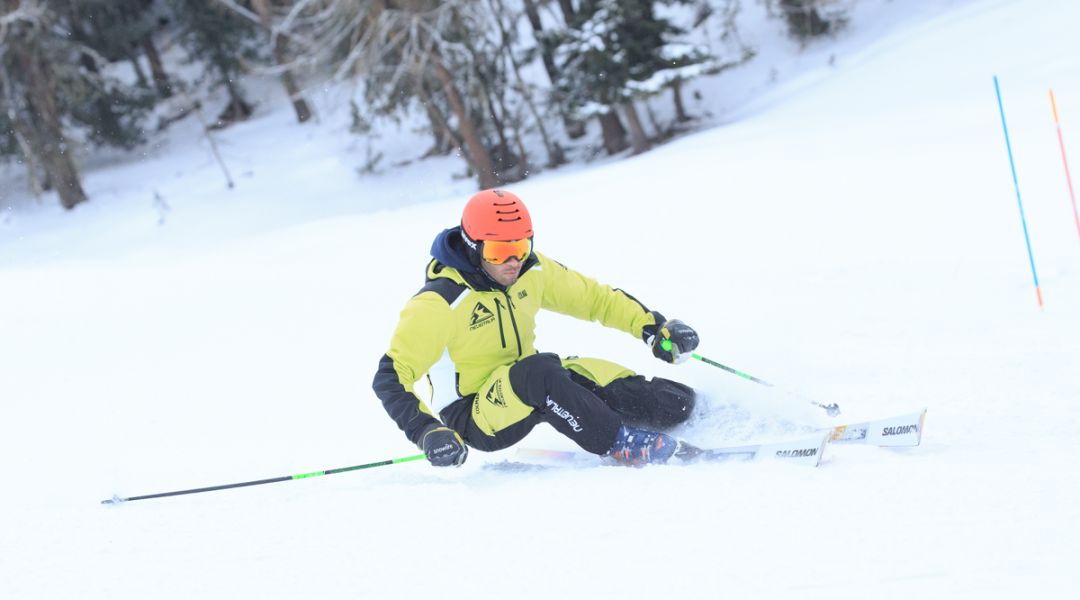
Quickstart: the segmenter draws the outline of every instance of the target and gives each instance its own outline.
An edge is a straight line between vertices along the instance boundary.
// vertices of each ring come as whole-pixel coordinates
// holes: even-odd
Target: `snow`
[[[548,172],[511,187],[529,204],[542,251],[694,326],[702,336],[701,354],[777,384],[767,389],[699,363],[664,366],[627,335],[551,314],[540,316],[537,346],[549,351],[610,358],[643,373],[682,380],[703,391],[705,411],[679,434],[700,444],[772,441],[830,421],[804,400],[838,401],[847,421],[929,409],[922,447],[902,450],[833,445],[818,469],[766,463],[504,473],[484,467],[515,456],[474,452],[461,470],[435,470],[421,461],[326,477],[106,507],[99,500],[329,469],[415,454],[370,391],[370,381],[404,301],[420,287],[430,237],[453,222],[473,187],[456,158],[431,159],[359,178],[364,147],[323,104],[320,123],[296,127],[284,103],[218,135],[238,186],[230,191],[195,126],[185,121],[138,160],[102,156],[84,182],[93,200],[71,213],[24,199],[25,182],[13,168],[2,172],[0,234],[0,467],[0,598],[19,598],[639,597],[1067,597],[1077,583],[1080,501],[1074,443],[1080,409],[1080,242],[1073,220],[1047,90],[1055,92],[1066,148],[1080,154],[1080,39],[1073,35],[1080,4],[1060,1],[977,0],[965,2],[866,3],[839,39],[797,52],[778,41],[749,64],[700,84],[720,126],[689,135],[643,155]],[[991,78],[999,80],[1045,307],[1037,306]],[[429,140],[405,128],[383,136],[389,164],[417,155]],[[545,425],[521,444],[528,447],[569,448]],[[735,86],[732,97],[708,95]]]

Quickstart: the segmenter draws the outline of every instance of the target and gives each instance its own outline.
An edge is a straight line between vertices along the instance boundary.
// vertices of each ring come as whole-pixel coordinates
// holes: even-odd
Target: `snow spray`
[[[1006,123],[998,78],[994,74],[993,79],[1007,148],[1012,175],[1021,217],[1024,235],[1038,301],[1040,308],[1044,307],[1033,256],[1026,220],[1022,203],[1011,145]]]
[[[1080,215],[1078,215],[1075,195],[1068,165],[1066,153],[1054,95],[1053,90],[1050,88],[1049,93],[1058,140],[1062,158],[1068,190],[1074,215],[1074,219],[1077,229],[1078,237],[1080,237]]]
[[[692,358],[738,376],[742,378],[767,387],[775,387],[773,384],[730,367],[695,353],[690,353]],[[838,404],[834,403],[827,405],[811,400],[806,401],[825,410],[829,416],[837,416],[841,413]],[[664,349],[670,352],[672,345],[670,340],[664,340],[661,344]],[[792,393],[784,390],[780,390],[783,394],[793,397],[800,398]]]

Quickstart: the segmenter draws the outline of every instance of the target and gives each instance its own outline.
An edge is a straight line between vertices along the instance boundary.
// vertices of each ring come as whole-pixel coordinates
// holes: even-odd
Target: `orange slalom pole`
[[[1078,214],[1075,194],[1068,165],[1067,158],[1054,95],[1053,90],[1050,88],[1049,93],[1052,106],[1054,120],[1060,147],[1068,189],[1074,215],[1074,220],[1077,228],[1078,236],[1080,238],[1080,214]]]

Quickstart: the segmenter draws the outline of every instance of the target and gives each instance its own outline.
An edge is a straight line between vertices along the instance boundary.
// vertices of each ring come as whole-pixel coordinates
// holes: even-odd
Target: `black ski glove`
[[[662,360],[669,363],[675,363],[682,362],[690,358],[690,354],[699,344],[698,334],[689,326],[677,319],[663,321],[663,316],[654,312],[654,317],[659,325],[646,326],[643,330],[643,338],[652,348],[653,355]]]
[[[449,466],[461,466],[467,458],[468,450],[459,434],[452,429],[442,426],[433,426],[422,435],[420,446],[430,463],[434,466],[442,467]]]

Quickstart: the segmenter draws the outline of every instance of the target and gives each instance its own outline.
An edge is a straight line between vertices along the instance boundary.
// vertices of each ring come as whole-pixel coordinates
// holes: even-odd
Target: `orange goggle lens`
[[[492,264],[500,265],[504,263],[511,258],[515,258],[520,261],[524,261],[528,257],[531,252],[532,246],[532,240],[529,238],[513,241],[498,241],[486,240],[482,242],[482,250],[481,255],[484,260]]]

